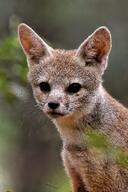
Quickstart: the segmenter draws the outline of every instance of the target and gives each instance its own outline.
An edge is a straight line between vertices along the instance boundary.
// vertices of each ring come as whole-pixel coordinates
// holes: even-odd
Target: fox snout
[[[44,111],[50,118],[56,118],[60,116],[64,116],[65,114],[64,106],[59,101],[51,100],[49,101],[45,104]]]
[[[50,102],[46,105],[48,105],[47,114],[50,118],[55,118],[60,117],[66,115],[60,110],[59,106],[60,108],[60,103],[54,102]]]

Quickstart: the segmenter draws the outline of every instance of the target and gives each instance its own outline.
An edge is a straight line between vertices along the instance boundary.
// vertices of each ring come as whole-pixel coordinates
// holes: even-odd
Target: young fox
[[[72,192],[128,192],[128,169],[123,167],[110,158],[102,154],[98,155],[98,158],[95,150],[90,150],[86,142],[86,138],[83,139],[83,133],[86,135],[88,129],[97,129],[105,135],[113,145],[120,147],[125,151],[128,151],[128,110],[108,94],[102,85],[102,76],[107,66],[108,59],[112,44],[110,31],[105,27],[100,27],[80,45],[78,49],[74,50],[69,50],[53,49],[42,40],[30,27],[25,24],[19,24],[19,39],[22,47],[27,58],[29,69],[29,73],[28,77],[33,89],[34,96],[38,105],[39,105],[41,109],[53,122],[56,126],[62,139],[63,143],[62,159],[67,173],[71,180]]]

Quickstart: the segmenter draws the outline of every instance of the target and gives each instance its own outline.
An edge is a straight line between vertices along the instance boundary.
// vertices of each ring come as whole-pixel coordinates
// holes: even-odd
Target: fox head
[[[102,76],[107,66],[108,58],[111,48],[111,35],[109,31],[106,27],[100,27],[81,44],[78,49],[72,50],[66,50],[54,49],[51,47],[34,32],[30,27],[25,24],[20,24],[18,30],[20,43],[27,58],[29,70],[28,78],[32,86],[34,96],[41,109],[46,114],[53,119],[69,116],[76,112],[80,112],[83,111],[87,113],[91,113],[90,112],[97,101],[100,87],[101,89],[102,80]]]

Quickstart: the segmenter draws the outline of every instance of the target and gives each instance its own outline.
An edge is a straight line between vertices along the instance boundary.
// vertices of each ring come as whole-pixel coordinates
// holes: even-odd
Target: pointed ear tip
[[[18,29],[26,27],[28,27],[25,23],[21,23],[18,25]]]
[[[112,42],[112,38],[110,30],[105,26],[103,26],[99,27],[98,29],[96,29],[95,33],[102,35],[104,38],[110,42],[111,45]]]
[[[100,32],[109,34],[111,37],[111,33],[109,29],[107,28],[109,27],[103,26],[102,26],[97,29],[96,30],[96,31],[100,31]]]
[[[20,33],[25,30],[27,29],[31,29],[30,28],[27,24],[23,23],[20,23],[18,26],[18,33]]]

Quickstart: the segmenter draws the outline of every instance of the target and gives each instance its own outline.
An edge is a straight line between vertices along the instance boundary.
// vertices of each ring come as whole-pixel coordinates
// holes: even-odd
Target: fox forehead
[[[89,67],[81,65],[80,61],[77,59],[76,52],[75,50],[70,51],[60,50],[55,50],[52,56],[45,59],[41,60],[39,64],[33,65],[33,67],[31,67],[29,74],[29,80],[30,80],[32,84],[38,84],[44,81],[46,81],[50,82],[50,84],[67,86],[69,84],[74,82],[78,82],[84,84],[89,87],[91,88],[93,85],[94,83],[95,87],[97,83],[97,86],[100,80],[100,79],[98,74],[94,67]]]
[[[37,64],[33,64],[30,70],[29,77],[29,79],[33,81],[34,79],[41,78],[43,81],[43,78],[49,80],[55,78],[58,82],[59,78],[61,81],[66,78],[71,79],[83,78],[88,75],[89,75],[87,70],[85,71],[83,66],[80,65],[76,54],[76,50],[67,51],[63,50],[54,50],[53,55],[50,57],[40,60],[41,61]],[[90,72],[90,69],[89,70]]]
[[[62,82],[63,78],[70,76],[71,79],[71,74],[73,77],[73,72],[78,68],[76,63],[75,50],[73,51],[58,50],[54,50],[54,51],[51,57],[49,57],[41,59],[39,63],[37,64],[33,64],[31,68],[30,69],[29,75],[29,79],[33,81],[34,79],[39,78],[46,80],[49,80],[54,78],[57,80],[60,78]]]
[[[76,51],[74,50],[54,50],[53,55],[47,60],[46,61],[42,60],[41,63],[44,66],[46,66],[46,68],[50,68],[51,66],[52,70],[52,73],[59,73],[60,76],[60,74],[63,75],[65,73],[66,74],[70,73],[70,75],[72,74],[74,70],[77,70],[75,69],[80,67],[77,67],[77,62]],[[58,74],[54,74],[56,75]]]

